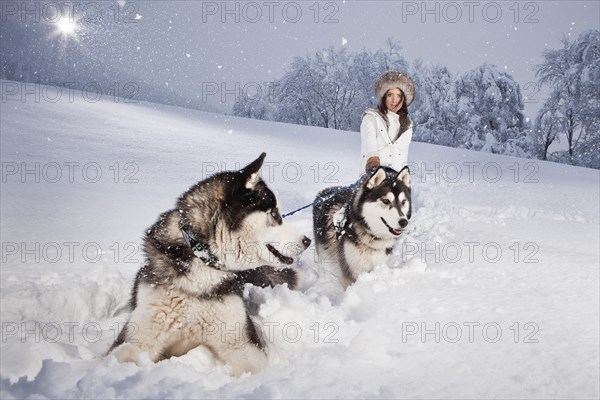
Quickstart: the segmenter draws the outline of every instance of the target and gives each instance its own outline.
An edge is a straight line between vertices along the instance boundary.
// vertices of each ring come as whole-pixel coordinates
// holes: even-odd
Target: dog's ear
[[[371,189],[381,184],[386,178],[386,173],[383,167],[379,166],[377,169],[371,176],[366,183],[366,188]]]
[[[396,178],[396,180],[401,181],[405,186],[410,187],[410,171],[407,165],[405,167],[401,169]]]
[[[245,188],[248,189],[253,190],[256,185],[260,180],[259,172],[263,164],[266,154],[264,151],[258,158],[249,164],[240,171],[245,182]]]

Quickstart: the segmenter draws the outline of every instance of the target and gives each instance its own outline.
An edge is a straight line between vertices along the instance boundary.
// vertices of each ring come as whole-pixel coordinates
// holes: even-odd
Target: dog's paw
[[[289,268],[281,269],[277,269],[271,266],[264,265],[257,268],[236,272],[236,280],[231,282],[236,284],[236,288],[241,292],[245,284],[249,283],[255,286],[262,287],[272,287],[281,284],[287,283],[290,288],[293,289],[297,287],[298,281],[297,275],[295,271]]]
[[[298,284],[298,278],[297,273],[295,270],[288,268],[280,269],[276,269],[270,266],[262,266],[261,269],[270,282],[270,286],[274,286],[286,283],[290,289],[295,289]]]

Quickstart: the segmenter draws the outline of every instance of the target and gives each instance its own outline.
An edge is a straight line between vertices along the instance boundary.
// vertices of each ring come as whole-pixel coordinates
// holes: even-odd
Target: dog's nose
[[[308,237],[304,236],[304,238],[302,240],[303,246],[304,244],[305,248],[308,248],[310,246],[311,242],[311,241]]]
[[[400,219],[399,222],[399,224],[401,228],[405,228],[408,224],[408,220],[406,219]]]

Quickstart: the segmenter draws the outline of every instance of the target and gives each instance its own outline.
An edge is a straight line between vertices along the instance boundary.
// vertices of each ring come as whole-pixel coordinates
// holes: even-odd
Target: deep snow
[[[251,120],[145,103],[128,103],[105,96],[93,104],[76,93],[73,100],[64,94],[58,102],[2,100],[0,105],[2,176],[1,205],[1,397],[14,398],[316,397],[323,398],[599,398],[599,358],[600,171],[415,143],[411,147],[414,212],[409,231],[399,242],[390,267],[381,266],[342,293],[327,271],[315,264],[312,246],[303,256],[299,270],[304,278],[301,290],[247,288],[247,296],[260,304],[255,312],[269,339],[269,367],[260,373],[235,379],[202,348],[184,356],[141,367],[102,357],[127,316],[124,311],[133,277],[141,262],[140,237],[161,212],[171,208],[181,192],[218,169],[235,169],[267,151],[263,177],[278,193],[285,213],[310,202],[318,191],[328,186],[352,183],[358,176],[359,136],[355,133]],[[288,218],[306,234],[312,236],[310,209]]]

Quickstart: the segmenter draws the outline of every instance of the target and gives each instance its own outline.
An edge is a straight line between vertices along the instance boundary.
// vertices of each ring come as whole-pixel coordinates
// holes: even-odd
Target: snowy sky
[[[600,28],[600,13],[598,1],[566,1],[434,2],[400,1],[351,1],[339,2],[287,1],[263,2],[215,2],[170,2],[139,4],[140,13],[148,24],[158,25],[165,34],[153,38],[153,44],[174,56],[163,59],[165,68],[177,58],[184,62],[189,61],[189,75],[202,75],[204,86],[195,79],[190,83],[205,93],[205,99],[218,98],[221,93],[229,104],[234,96],[225,92],[221,82],[227,82],[227,89],[235,88],[232,82],[240,82],[241,87],[249,82],[261,83],[279,78],[288,62],[295,56],[308,54],[325,47],[345,45],[352,51],[368,48],[384,47],[386,38],[390,36],[400,41],[405,51],[405,58],[410,61],[418,58],[447,65],[453,72],[463,72],[487,61],[504,68],[514,76],[534,99],[538,97],[534,86],[525,87],[526,82],[536,82],[532,67],[539,63],[543,48],[558,48],[563,34],[577,35],[585,29]],[[218,84],[220,92],[213,95],[213,82]]]
[[[320,1],[126,1],[122,0],[118,9],[115,2],[85,3],[74,9],[75,18],[85,23],[75,35],[67,38],[61,35],[40,38],[44,45],[55,46],[55,42],[66,41],[76,51],[64,52],[66,58],[77,54],[85,60],[70,59],[65,61],[95,62],[98,68],[110,69],[119,76],[168,88],[186,97],[197,96],[202,109],[228,111],[244,88],[253,90],[281,77],[288,63],[296,56],[303,56],[329,46],[346,46],[351,51],[384,48],[387,36],[401,41],[405,57],[410,63],[417,58],[446,65],[455,73],[462,73],[487,61],[506,70],[521,84],[523,95],[531,97],[525,112],[531,116],[543,99],[543,93],[537,92],[533,67],[541,61],[541,53],[546,48],[560,48],[559,40],[565,34],[576,38],[583,30],[600,28],[600,3],[596,1],[456,1]],[[3,46],[10,44],[4,35]],[[4,10],[9,19],[15,15]]]

